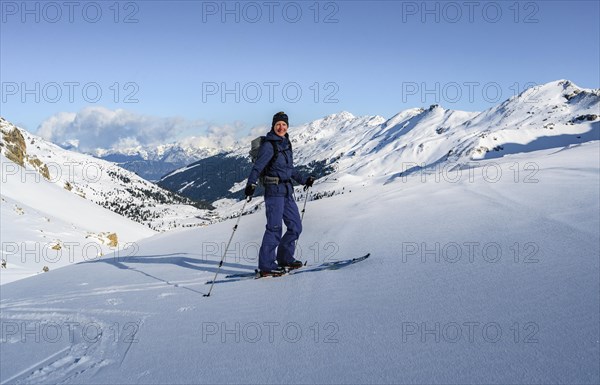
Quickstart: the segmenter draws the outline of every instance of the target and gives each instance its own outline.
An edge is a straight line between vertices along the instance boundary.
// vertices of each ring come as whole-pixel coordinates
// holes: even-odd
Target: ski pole
[[[233,228],[233,231],[231,235],[227,245],[225,249],[212,282],[208,293],[203,295],[205,296],[203,297],[209,297],[213,288],[215,282],[218,274],[223,264],[225,256],[227,252],[234,235],[239,223],[242,216],[247,203],[250,201],[251,197],[248,197],[245,201],[243,206],[241,210],[235,225]]]
[[[301,222],[303,222],[303,218],[305,213],[306,205],[309,193],[308,194],[309,187],[305,187],[304,190],[306,193],[306,195],[301,213]],[[300,239],[296,239],[295,247],[297,247],[299,240]],[[304,263],[304,266],[306,266],[307,262],[306,260]]]
[[[307,187],[303,190],[305,190],[306,194],[305,200],[304,201],[303,208],[301,212],[301,222],[302,222],[305,212],[306,205],[309,193],[308,192],[308,191],[310,187]]]

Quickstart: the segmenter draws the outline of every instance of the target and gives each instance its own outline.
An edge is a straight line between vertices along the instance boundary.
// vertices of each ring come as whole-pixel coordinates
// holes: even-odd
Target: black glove
[[[248,199],[249,202],[252,198],[255,192],[256,186],[255,184],[248,184],[245,189],[245,195]]]
[[[312,176],[309,176],[306,181],[304,185],[304,190],[306,190],[311,187],[312,187],[315,180],[316,179]]]

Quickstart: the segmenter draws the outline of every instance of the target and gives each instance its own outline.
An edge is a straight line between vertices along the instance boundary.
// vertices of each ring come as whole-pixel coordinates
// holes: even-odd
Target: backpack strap
[[[265,172],[271,168],[275,161],[278,155],[279,151],[275,141],[271,141],[269,140],[273,148],[274,154],[273,156],[265,168]]]
[[[267,174],[267,172],[272,166],[277,158],[280,151],[275,141],[269,140],[265,140],[269,142],[270,142],[273,148],[274,155],[273,156],[267,165],[264,170],[264,174]],[[287,133],[286,132],[286,137],[288,140],[289,148],[291,152],[292,150],[292,146],[291,142]]]

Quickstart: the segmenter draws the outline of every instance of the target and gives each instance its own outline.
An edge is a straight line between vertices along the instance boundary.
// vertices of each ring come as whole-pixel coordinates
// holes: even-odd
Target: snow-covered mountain
[[[297,257],[312,265],[372,253],[368,260],[336,270],[302,271],[286,277],[228,282],[224,274],[253,271],[265,221],[263,214],[243,215],[211,296],[205,297],[235,221],[231,220],[196,229],[179,229],[140,241],[136,253],[77,264],[3,286],[0,313],[2,328],[1,384],[61,383],[68,384],[330,383],[341,384],[437,383],[452,384],[487,383],[533,384],[550,383],[596,384],[600,382],[599,254],[600,250],[600,141],[587,142],[474,162],[472,171],[455,180],[445,177],[443,169],[433,169],[425,181],[417,172],[384,184],[345,180],[346,194],[308,203]],[[537,175],[514,174],[528,164],[536,165]],[[491,180],[485,169],[501,170],[502,178]]]
[[[91,154],[95,157],[116,163],[123,168],[133,172],[145,179],[151,181],[157,181],[163,176],[174,170],[182,167],[204,158],[215,155],[222,151],[212,147],[200,147],[189,141],[187,142],[172,143],[148,147],[138,146],[133,148],[113,149],[110,150],[98,149]]]
[[[5,151],[10,142],[4,142],[0,158],[1,176],[2,180],[0,194],[0,219],[2,246],[0,252],[2,260],[6,262],[6,268],[0,269],[0,285],[41,273],[45,268],[52,270],[82,261],[90,261],[118,250],[126,256],[135,249],[135,242],[156,233],[147,227],[108,210],[46,179],[31,168],[42,162],[28,154],[22,168],[14,162],[14,154],[12,150]],[[45,163],[42,167],[46,171]]]
[[[44,179],[71,193],[145,225],[155,230],[164,230],[176,227],[202,225],[210,223],[214,218],[210,205],[200,202],[195,202],[163,189],[131,172],[123,169],[113,163],[75,152],[66,150],[26,131],[0,117],[0,129],[2,134],[1,151],[11,169],[2,172],[16,174],[26,183],[32,183],[30,188],[35,188],[38,181]]]
[[[586,142],[600,138],[600,90],[580,88],[568,80],[559,80],[529,89],[484,112],[471,112],[448,110],[435,104],[427,108],[415,108],[402,111],[387,120],[379,116],[356,117],[347,112],[337,113],[304,125],[291,127],[289,132],[294,148],[295,163],[304,171],[320,177],[314,188],[322,196],[344,192],[345,181],[367,183],[383,178],[387,182],[410,173],[423,172],[435,167],[458,168],[480,160],[496,158],[511,154]],[[231,151],[203,159],[164,176],[157,184],[187,197],[212,201],[223,199],[239,199],[250,168],[248,157],[249,142],[243,142]]]

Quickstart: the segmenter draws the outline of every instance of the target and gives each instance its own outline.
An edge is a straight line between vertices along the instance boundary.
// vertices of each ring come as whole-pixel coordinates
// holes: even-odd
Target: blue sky
[[[264,2],[148,1],[46,2],[1,1],[0,45],[2,90],[1,115],[34,132],[43,121],[62,112],[76,113],[87,107],[123,109],[139,117],[179,118],[187,123],[173,130],[173,137],[202,133],[210,126],[235,126],[239,135],[269,121],[273,113],[283,109],[289,113],[291,126],[345,110],[357,115],[381,115],[387,118],[404,109],[438,103],[447,108],[477,111],[493,106],[529,85],[567,78],[584,88],[600,88],[600,13],[598,1],[474,1],[441,2],[431,1],[328,1]]]

